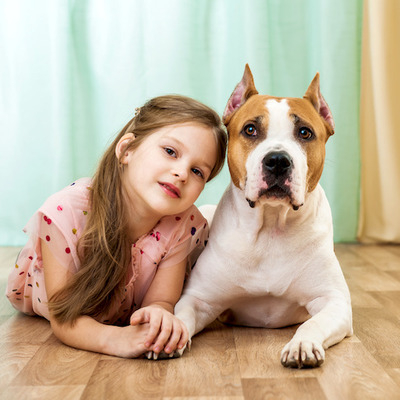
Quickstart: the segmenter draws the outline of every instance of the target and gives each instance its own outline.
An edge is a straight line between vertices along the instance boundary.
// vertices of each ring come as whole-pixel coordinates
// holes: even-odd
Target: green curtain
[[[321,73],[321,90],[335,117],[336,133],[328,142],[326,163],[322,182],[332,206],[336,241],[355,240],[357,227],[359,196],[359,95],[362,0],[81,0],[0,0],[0,177],[1,181],[0,214],[0,245],[22,245],[27,240],[21,229],[33,213],[49,195],[82,176],[92,175],[100,156],[115,135],[133,115],[134,109],[151,97],[169,93],[178,93],[193,97],[213,107],[221,114],[234,87],[241,79],[245,63],[250,64],[259,93],[283,96],[302,96],[317,71]],[[217,179],[210,183],[199,199],[198,204],[217,203],[229,181],[229,174],[226,167]]]

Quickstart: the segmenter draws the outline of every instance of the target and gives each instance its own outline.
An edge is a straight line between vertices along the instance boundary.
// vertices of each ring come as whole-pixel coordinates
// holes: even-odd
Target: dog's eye
[[[245,126],[243,132],[248,136],[255,136],[257,133],[256,128],[253,124],[249,124]]]
[[[299,137],[304,140],[308,140],[312,139],[314,135],[311,129],[310,129],[306,127],[301,127],[299,130]]]

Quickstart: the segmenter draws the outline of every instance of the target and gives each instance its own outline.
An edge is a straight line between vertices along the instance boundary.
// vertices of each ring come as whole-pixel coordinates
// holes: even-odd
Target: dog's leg
[[[219,303],[218,305],[214,304],[211,306],[207,303],[193,296],[184,293],[176,305],[174,313],[181,321],[183,321],[187,328],[189,333],[189,341],[183,348],[170,354],[163,352],[157,354],[151,351],[146,353],[145,357],[153,360],[171,358],[178,358],[182,356],[187,346],[190,348],[191,343],[191,339],[194,335],[216,319],[224,310]]]
[[[343,338],[352,334],[352,314],[350,302],[344,297],[328,298],[320,297],[309,303],[306,307],[312,318],[302,324],[298,329],[290,342],[283,349],[281,355],[281,363],[286,367],[318,367],[324,362],[325,356],[325,349],[341,341]]]
[[[215,306],[211,307],[206,303],[189,295],[183,295],[181,299],[177,304],[175,308],[175,315],[183,321],[188,329],[189,333],[189,341],[183,348],[167,355],[163,350],[161,353],[157,354],[151,351],[144,354],[150,360],[159,360],[171,358],[178,358],[182,356],[187,346],[190,348],[192,335],[200,331],[219,316],[225,309]]]
[[[158,355],[152,352],[148,352],[145,356],[149,359],[155,359],[176,358],[182,356],[187,346],[190,346],[192,337],[216,319],[225,309],[229,308],[230,302],[234,289],[221,292],[221,288],[224,282],[217,279],[223,280],[223,277],[217,275],[213,277],[212,274],[205,274],[212,277],[203,281],[198,274],[195,279],[189,281],[189,285],[185,289],[180,299],[175,307],[174,314],[184,323],[188,330],[189,336],[188,344],[182,349],[168,355],[162,352]],[[195,289],[191,289],[190,282],[196,282]],[[198,272],[195,267],[194,274]]]
[[[225,309],[224,303],[223,299],[218,299],[219,303],[217,304],[209,304],[205,301],[188,294],[184,294],[175,307],[175,315],[184,322],[189,332],[189,336],[190,338],[207,326],[207,325],[215,320]]]
[[[196,292],[197,296],[189,290],[186,290],[178,302],[175,307],[175,314],[187,327],[189,334],[189,345],[190,347],[192,337],[203,329],[217,318],[225,309],[229,308],[229,302],[230,294],[228,290],[224,297],[224,293],[219,292],[219,296],[212,296],[208,299],[202,298],[202,294],[207,293],[205,290],[203,291]],[[186,345],[182,350],[178,350],[175,352],[175,356],[181,356],[186,348]],[[209,289],[212,285],[208,285]]]

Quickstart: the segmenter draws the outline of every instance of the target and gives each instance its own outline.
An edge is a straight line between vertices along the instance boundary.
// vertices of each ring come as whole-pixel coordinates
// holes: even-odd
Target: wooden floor
[[[280,365],[279,357],[281,349],[294,333],[296,327],[274,330],[228,327],[216,322],[194,338],[192,350],[180,359],[158,361],[121,359],[72,349],[60,343],[54,336],[46,320],[22,315],[13,310],[4,295],[0,301],[0,399],[9,399],[198,399],[319,399],[400,399],[400,246],[368,246],[339,244],[335,248],[352,294],[355,334],[327,351],[326,362],[316,370],[302,370],[286,369]],[[0,251],[0,290],[4,293],[8,273],[19,249],[3,247]]]

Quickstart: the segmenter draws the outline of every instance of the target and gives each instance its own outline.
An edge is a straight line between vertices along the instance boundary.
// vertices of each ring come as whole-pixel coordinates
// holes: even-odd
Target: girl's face
[[[211,128],[198,123],[184,123],[167,126],[150,135],[141,143],[137,149],[125,151],[121,162],[126,165],[123,175],[123,184],[129,200],[135,211],[143,216],[150,215],[157,215],[161,216],[177,214],[184,211],[192,205],[201,193],[215,165],[217,157],[217,148],[215,136]],[[125,136],[128,141],[134,139],[133,134],[127,134],[120,140],[116,150],[117,156],[119,151],[123,151],[123,143]]]

